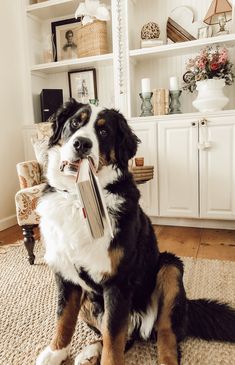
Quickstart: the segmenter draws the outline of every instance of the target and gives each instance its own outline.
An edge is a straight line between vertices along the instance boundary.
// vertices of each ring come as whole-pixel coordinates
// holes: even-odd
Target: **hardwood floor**
[[[153,226],[157,235],[160,251],[170,251],[180,256],[186,256],[200,258],[214,259],[235,261],[235,230],[229,230],[207,229],[184,227],[162,226]],[[21,228],[17,225],[0,232],[0,245],[15,243],[18,240],[23,238]],[[36,238],[39,238],[39,233],[37,229],[35,230]]]

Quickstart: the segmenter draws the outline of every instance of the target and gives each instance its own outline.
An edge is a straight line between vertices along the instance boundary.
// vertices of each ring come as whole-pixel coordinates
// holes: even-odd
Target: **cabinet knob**
[[[207,120],[206,119],[202,119],[204,120],[200,120],[202,121],[200,122],[201,126],[205,126],[207,124]]]
[[[192,127],[196,127],[197,123],[195,122],[191,122]]]

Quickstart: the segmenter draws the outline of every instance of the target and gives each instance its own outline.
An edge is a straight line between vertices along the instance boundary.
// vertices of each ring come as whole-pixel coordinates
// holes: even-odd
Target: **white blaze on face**
[[[95,131],[95,121],[97,118],[98,113],[102,110],[100,107],[97,107],[93,105],[91,105],[92,112],[91,113],[90,118],[87,124],[76,131],[62,147],[61,150],[61,163],[64,161],[68,161],[72,162],[76,160],[76,157],[74,149],[74,141],[75,141],[77,137],[82,137],[89,138],[92,142],[92,147],[90,155],[92,158],[96,167],[97,168],[98,168],[99,160],[99,149],[98,140]]]

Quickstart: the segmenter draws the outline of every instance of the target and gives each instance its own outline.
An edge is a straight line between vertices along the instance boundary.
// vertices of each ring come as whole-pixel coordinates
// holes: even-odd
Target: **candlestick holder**
[[[181,90],[171,90],[169,91],[170,95],[170,101],[169,110],[170,108],[169,114],[178,114],[182,113],[181,108],[181,104],[179,99],[182,92]]]
[[[148,116],[152,116],[153,114],[152,110],[153,108],[153,107],[151,103],[151,99],[153,94],[152,92],[142,92],[144,93],[139,93],[139,95],[142,101],[141,108],[141,110],[142,112],[140,116],[143,117]]]

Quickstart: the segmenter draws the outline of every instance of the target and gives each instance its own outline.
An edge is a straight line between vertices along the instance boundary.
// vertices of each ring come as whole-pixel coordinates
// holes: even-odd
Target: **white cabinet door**
[[[235,219],[235,117],[221,117],[219,118],[211,118],[204,122],[204,127],[201,121],[199,131],[200,138],[200,144],[201,148],[200,153],[200,189],[201,193],[200,204],[200,216],[203,218],[226,219]],[[203,149],[203,143],[205,146],[205,141],[207,144]]]
[[[198,122],[191,120],[187,121],[165,121],[159,122],[158,129],[158,153],[159,175],[159,198],[160,216],[171,217],[198,217]]]
[[[138,185],[141,195],[140,203],[143,209],[148,215],[153,216],[158,216],[158,185],[157,162],[157,126],[155,122],[138,122],[140,121],[129,124],[133,131],[138,137],[141,141],[138,147],[136,157],[144,157],[144,165],[154,165],[154,178],[144,184]]]

